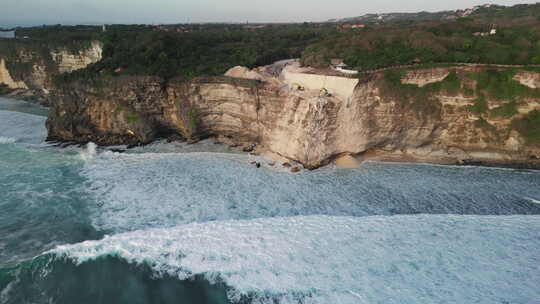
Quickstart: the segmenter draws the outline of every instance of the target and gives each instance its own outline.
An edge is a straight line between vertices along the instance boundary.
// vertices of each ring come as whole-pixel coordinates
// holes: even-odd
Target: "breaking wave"
[[[265,162],[260,170],[251,165],[252,156],[230,154],[228,150],[205,143],[215,153],[201,153],[200,147],[160,143],[131,150],[124,154],[98,151],[92,143],[84,149],[42,148],[45,137],[44,117],[4,111],[0,104],[0,136],[7,144],[0,149],[0,228],[0,304],[43,303],[67,304],[76,303],[170,303],[301,304],[338,303],[531,303],[539,298],[540,267],[540,204],[534,198],[540,197],[540,172],[370,162],[355,170],[325,169],[296,175],[268,168]]]
[[[4,137],[0,136],[0,144],[11,144],[16,142],[16,139],[7,137]]]
[[[540,298],[540,291],[537,287],[540,277],[538,262],[540,258],[540,216],[468,216],[419,215],[415,216],[369,217],[365,218],[317,216],[195,223],[172,228],[152,229],[110,236],[98,241],[88,241],[73,245],[60,246],[44,256],[53,256],[40,271],[46,282],[53,275],[57,287],[72,279],[78,271],[84,271],[88,280],[100,277],[100,273],[112,271],[113,277],[138,276],[143,269],[151,270],[145,277],[157,280],[169,280],[173,278],[178,282],[194,282],[211,289],[216,301],[186,302],[191,303],[225,303],[223,295],[232,303],[302,303],[306,304],[349,303],[530,303]],[[149,293],[149,282],[133,280],[137,287]],[[91,293],[79,287],[79,300]],[[96,267],[100,263],[107,263],[107,268]],[[119,279],[117,286],[124,284],[124,279]],[[61,270],[53,263],[62,263]],[[128,270],[138,266],[138,272]],[[76,266],[64,266],[69,262]],[[57,299],[56,303],[67,303]]]

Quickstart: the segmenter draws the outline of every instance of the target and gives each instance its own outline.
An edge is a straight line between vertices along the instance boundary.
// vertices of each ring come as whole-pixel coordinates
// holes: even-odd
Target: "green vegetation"
[[[73,51],[78,51],[81,47],[88,46],[90,41],[95,40],[100,40],[102,29],[100,26],[89,26],[83,25],[73,26],[53,25],[45,26],[22,28],[18,28],[16,31],[16,37],[21,38],[25,41],[36,43],[37,42],[48,44],[50,48],[61,47]]]
[[[166,79],[181,77],[188,79],[199,76],[208,76],[221,75],[230,68],[237,65],[252,67],[269,64],[278,60],[299,57],[306,46],[326,36],[334,28],[324,27],[307,27],[299,25],[289,25],[287,26],[274,26],[257,30],[249,30],[239,29],[216,31],[212,30],[184,33],[156,30],[152,28],[143,30],[111,29],[102,35],[101,39],[104,43],[103,60],[82,71],[74,72],[66,81],[75,78],[89,78],[101,73],[109,73],[113,75],[156,75]]]
[[[25,76],[33,72],[33,66],[38,63],[45,67],[47,73],[52,74],[58,73],[57,67],[51,55],[51,50],[65,49],[72,52],[76,52],[89,46],[92,37],[79,37],[65,34],[64,28],[71,28],[69,27],[57,27],[59,26],[49,27],[25,28],[17,29],[18,36],[23,37],[21,33],[28,34],[31,32],[40,39],[0,39],[0,57],[4,58],[8,69],[12,77],[17,81],[23,80]],[[47,34],[41,32],[47,30]],[[46,38],[51,36],[51,40]]]
[[[477,114],[481,114],[486,113],[489,109],[485,96],[482,94],[480,94],[477,99],[476,98],[473,105],[469,106],[469,110],[474,113]]]
[[[425,85],[423,88],[413,84],[403,84],[401,80],[405,74],[405,70],[387,70],[384,74],[383,80],[381,84],[381,94],[386,97],[399,101],[402,106],[410,108],[418,114],[422,116],[426,115],[433,116],[439,116],[442,107],[440,102],[433,96],[437,93],[443,93],[451,95],[458,93],[461,86],[461,81],[455,70],[451,71],[449,75],[442,81]]]
[[[469,17],[450,20],[441,17],[431,18],[428,13],[414,14],[416,19],[378,24],[378,21],[362,29],[342,30],[337,24],[295,24],[267,25],[260,28],[227,24],[182,24],[158,26],[144,25],[109,25],[105,33],[100,26],[46,26],[16,29],[17,37],[28,37],[28,39],[0,39],[0,56],[5,57],[18,76],[28,72],[30,59],[17,62],[17,49],[29,49],[34,57],[45,62],[49,66],[48,73],[54,66],[48,50],[61,47],[71,50],[78,50],[88,45],[91,40],[101,40],[104,46],[103,59],[85,69],[59,76],[54,81],[58,85],[76,80],[89,80],[126,75],[146,75],[159,76],[167,81],[173,78],[190,79],[195,77],[223,75],[226,70],[237,65],[252,67],[269,64],[281,59],[300,58],[303,64],[318,67],[327,67],[332,58],[343,58],[351,69],[368,70],[392,66],[415,64],[417,68],[430,68],[440,66],[449,66],[453,63],[524,64],[540,63],[540,18],[540,4],[526,6],[482,8]],[[507,99],[540,95],[514,81],[512,71],[491,70],[477,75],[479,92],[472,92],[473,88],[462,88],[457,75],[453,73],[442,83],[432,85],[427,91],[443,90],[450,94],[466,89],[469,97],[481,92],[488,97]],[[409,99],[422,92],[400,87],[400,91],[409,91]],[[486,34],[493,28],[495,23],[498,31],[493,35]],[[529,70],[540,70],[535,67],[525,67]]]
[[[140,120],[140,116],[138,114],[129,112],[125,112],[124,116],[127,122],[131,124],[132,123],[134,123]]]
[[[535,145],[540,145],[540,111],[536,110],[532,111],[526,116],[520,119],[514,119],[512,122],[512,127],[520,133],[524,137],[528,144]]]
[[[537,43],[540,37],[540,20],[528,17],[510,18],[503,16],[496,20],[482,17],[461,19],[453,21],[442,20],[427,22],[417,22],[398,24],[393,23],[374,26],[358,31],[346,31],[311,45],[307,47],[302,56],[302,61],[307,65],[323,67],[328,65],[331,58],[343,58],[350,67],[359,70],[369,70],[393,66],[413,64],[420,62],[425,64],[444,63],[457,63],[515,64],[524,65],[533,63],[540,64],[540,45]],[[494,23],[497,27],[495,35],[489,35]],[[531,10],[540,10],[540,5],[529,6]]]
[[[9,70],[10,74],[15,81],[19,81],[23,80],[25,75],[28,75],[32,72],[34,63],[41,61],[48,69],[52,69],[54,65],[53,61],[50,55],[50,52],[46,43],[31,41],[23,41],[11,39],[0,39],[0,57],[5,59],[6,67]]]
[[[122,106],[120,105],[118,105],[115,109],[113,113],[115,115],[117,115],[123,112],[124,110]]]
[[[516,73],[517,72],[513,69],[500,70],[490,69],[479,72],[476,76],[477,82],[477,90],[484,92],[493,98],[503,100],[511,100],[519,98],[540,96],[540,92],[529,88],[521,84],[513,78]]]
[[[27,75],[28,75],[32,73],[34,64],[33,62],[29,62],[13,61],[6,60],[6,67],[10,73],[11,76],[16,80],[22,80],[26,74]]]
[[[188,112],[188,119],[189,117],[188,125],[191,130],[191,131],[195,131],[197,128],[197,127],[199,120],[199,113],[198,109],[194,108],[191,108]]]
[[[514,101],[513,102],[507,103],[504,104],[496,108],[495,108],[490,111],[490,115],[494,117],[499,117],[510,118],[517,114],[518,114],[518,109],[517,111],[518,103]]]

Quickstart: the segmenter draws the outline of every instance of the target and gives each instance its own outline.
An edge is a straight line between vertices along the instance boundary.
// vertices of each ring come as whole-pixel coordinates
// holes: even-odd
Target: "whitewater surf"
[[[92,145],[62,149],[44,143],[46,109],[18,101],[0,99],[0,303],[339,303],[533,303],[540,298],[540,214],[540,175],[538,171],[369,162],[358,169],[328,168],[296,175],[264,167],[259,169],[249,164],[254,158],[207,142],[199,146],[159,143],[118,153]]]

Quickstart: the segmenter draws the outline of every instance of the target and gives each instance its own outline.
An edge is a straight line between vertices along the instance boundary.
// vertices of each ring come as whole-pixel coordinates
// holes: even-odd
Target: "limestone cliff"
[[[6,67],[5,60],[2,58],[0,58],[0,84],[5,84],[8,88],[13,89],[26,89],[28,88],[24,82],[22,81],[15,81],[12,77],[9,71]]]
[[[57,48],[48,46],[35,42],[12,41],[10,45],[6,46],[6,50],[0,51],[0,85],[4,85],[15,91],[14,94],[27,97],[34,97],[45,103],[50,92],[53,88],[52,80],[55,75],[62,73],[70,72],[87,67],[88,65],[99,61],[102,57],[102,42],[94,41],[89,42],[87,46],[75,47],[68,49],[64,47]]]
[[[88,47],[83,49],[72,51],[64,48],[64,49],[51,50],[51,55],[53,60],[56,64],[58,68],[58,73],[72,72],[81,69],[85,68],[89,65],[98,62],[102,57],[102,44],[98,41],[92,41]]]
[[[218,137],[222,142],[238,145],[258,144],[258,151],[270,155],[300,162],[307,168],[317,168],[342,155],[362,156],[381,155],[409,160],[444,163],[477,162],[540,167],[540,147],[521,122],[528,126],[528,117],[540,110],[540,94],[534,90],[517,102],[499,97],[490,99],[488,92],[475,88],[478,80],[472,76],[487,69],[482,67],[455,67],[407,71],[400,75],[399,83],[390,84],[384,72],[368,75],[359,79],[320,74],[300,68],[293,63],[276,71],[275,67],[265,67],[250,71],[237,68],[228,74],[249,79],[226,77],[199,78],[186,83],[172,80],[167,83],[152,77],[116,78],[105,79],[98,85],[73,85],[57,93],[47,124],[50,140],[93,141],[103,145],[147,143],[160,136],[179,136],[190,141],[210,136]],[[537,74],[516,78],[521,82],[532,83]]]

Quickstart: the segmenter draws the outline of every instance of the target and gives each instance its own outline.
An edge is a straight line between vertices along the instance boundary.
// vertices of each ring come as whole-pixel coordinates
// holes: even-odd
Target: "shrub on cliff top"
[[[414,111],[420,115],[439,116],[441,111],[442,106],[440,102],[434,95],[438,93],[443,93],[452,95],[458,93],[461,87],[461,81],[455,70],[452,70],[446,78],[439,82],[428,84],[422,87],[412,84],[403,84],[402,79],[405,74],[405,70],[388,70],[384,72],[383,81],[380,86],[382,95],[398,101],[404,106],[409,107]]]
[[[536,97],[540,97],[540,90],[528,88],[512,78],[517,72],[513,69],[498,70],[492,69],[488,69],[480,72],[474,76],[477,81],[477,90],[488,94],[490,97],[501,100],[514,100],[517,98]]]

